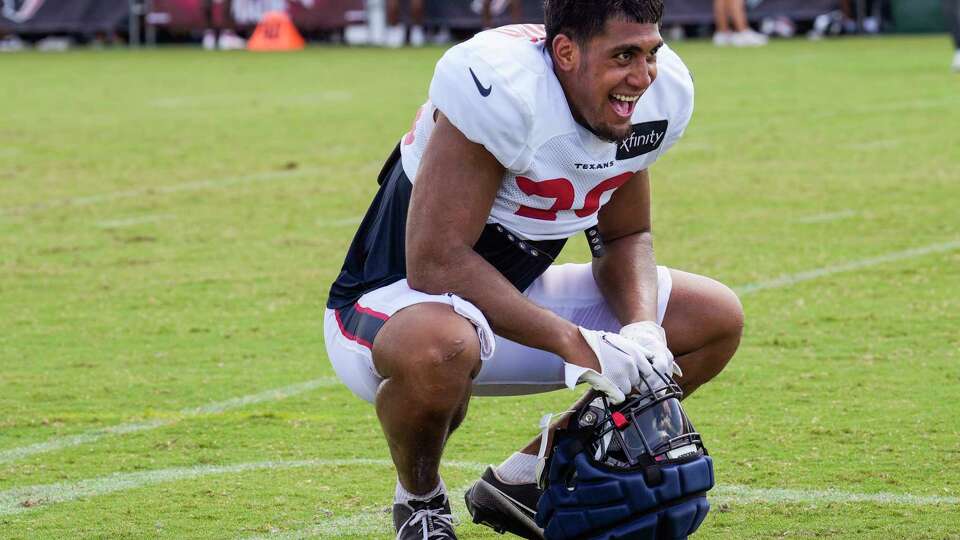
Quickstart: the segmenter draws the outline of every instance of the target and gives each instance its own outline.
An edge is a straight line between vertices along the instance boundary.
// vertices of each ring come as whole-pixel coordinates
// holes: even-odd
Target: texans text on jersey
[[[579,170],[598,170],[605,169],[611,167],[615,165],[615,161],[610,161],[603,163],[574,163],[575,168]]]

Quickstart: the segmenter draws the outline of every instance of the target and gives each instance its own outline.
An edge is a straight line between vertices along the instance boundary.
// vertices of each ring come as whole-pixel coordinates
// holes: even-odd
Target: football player
[[[655,264],[650,209],[650,167],[681,138],[693,112],[693,81],[685,65],[660,37],[663,0],[546,0],[544,25],[515,25],[483,32],[448,50],[436,65],[427,100],[381,171],[379,189],[349,249],[341,272],[331,288],[325,315],[325,345],[337,375],[356,395],[374,404],[398,474],[393,511],[398,538],[455,538],[446,491],[438,471],[445,442],[464,419],[471,395],[515,395],[555,390],[585,382],[617,402],[653,370],[675,376],[687,395],[719,373],[737,350],[743,322],[741,305],[732,290],[708,278]],[[481,509],[481,522],[525,535],[536,506],[535,468],[537,440],[486,472],[477,485],[504,504]],[[568,238],[585,232],[594,257],[590,263],[552,265]]]
[[[951,66],[953,71],[960,73],[960,0],[943,0],[943,7],[946,18],[948,28],[953,38],[953,42],[955,50]]]
[[[205,24],[205,29],[202,41],[202,45],[205,50],[240,50],[245,48],[247,42],[235,33],[235,23],[233,15],[233,5],[232,0],[203,0],[202,4]],[[221,4],[221,18],[218,25],[213,14],[213,3]]]
[[[522,17],[522,10],[523,0],[500,0],[501,5],[496,6],[497,11],[502,10],[509,5],[511,17],[513,24],[520,24]],[[481,12],[481,25],[484,30],[488,29],[492,27],[493,12],[495,7],[493,4],[496,0],[482,0],[480,12]]]
[[[387,26],[384,38],[386,46],[395,48],[403,46],[408,41],[408,27],[402,23],[400,0],[387,0],[386,5]],[[409,44],[416,47],[424,46],[426,39],[424,28],[424,0],[409,0],[407,7],[409,11],[408,15],[413,24],[409,27]]]

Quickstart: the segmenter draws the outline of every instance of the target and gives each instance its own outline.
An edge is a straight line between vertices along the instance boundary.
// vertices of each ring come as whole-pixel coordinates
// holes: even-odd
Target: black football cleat
[[[453,523],[453,518],[446,494],[441,494],[429,500],[411,500],[406,503],[393,505],[393,516],[394,526],[397,533],[396,540],[456,540]]]
[[[486,525],[501,534],[508,532],[527,539],[540,540],[544,539],[543,532],[535,523],[537,504],[542,493],[535,483],[521,484],[510,484],[502,481],[491,467],[487,467],[482,476],[465,494],[465,501],[474,523]]]

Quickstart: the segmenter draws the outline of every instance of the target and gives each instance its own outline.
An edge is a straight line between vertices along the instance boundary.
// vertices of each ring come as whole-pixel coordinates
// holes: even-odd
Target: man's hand
[[[585,382],[595,389],[606,394],[614,404],[621,403],[634,387],[640,383],[641,377],[646,378],[653,375],[652,367],[647,359],[651,352],[617,334],[590,330],[580,327],[579,331],[599,362],[600,373],[593,369],[570,363],[565,363],[565,377],[567,386],[573,388],[578,382]]]
[[[623,327],[620,332],[621,336],[638,345],[647,352],[647,359],[658,372],[668,376],[683,376],[682,372],[674,360],[673,354],[668,348],[664,329],[654,321],[644,321],[643,322],[633,323]]]

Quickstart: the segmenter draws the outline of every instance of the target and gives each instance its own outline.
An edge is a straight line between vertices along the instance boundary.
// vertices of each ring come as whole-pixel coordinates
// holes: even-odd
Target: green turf
[[[291,55],[213,54],[183,49],[0,55],[0,274],[0,538],[291,538],[319,536],[386,538],[393,477],[373,409],[335,383],[323,349],[321,319],[328,285],[336,274],[359,216],[376,187],[373,177],[420,105],[440,49],[400,50],[313,48]],[[658,261],[715,278],[735,287],[911,249],[960,241],[960,77],[949,73],[946,38],[897,38],[775,42],[762,50],[730,50],[690,41],[675,45],[696,76],[697,108],[685,138],[653,170]],[[716,460],[718,486],[960,498],[960,247],[941,251],[742,295],[748,322],[742,348],[726,372],[685,403]],[[960,504],[753,501],[719,496],[698,538],[960,538]],[[468,485],[482,463],[498,461],[533,434],[540,414],[562,408],[575,394],[562,392],[547,396],[475,400],[466,423],[449,444],[444,478],[452,489]],[[198,415],[190,409],[322,377],[321,387],[290,397]],[[12,451],[113,426],[154,422],[164,425],[10,459]],[[183,478],[176,470],[266,462],[277,466]],[[562,259],[587,260],[584,242],[572,241]],[[463,523],[461,538],[494,537],[485,529]],[[60,484],[34,500],[17,488]],[[150,471],[163,471],[158,482],[141,481]]]

